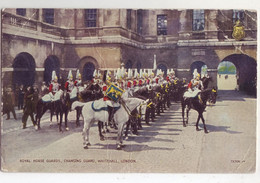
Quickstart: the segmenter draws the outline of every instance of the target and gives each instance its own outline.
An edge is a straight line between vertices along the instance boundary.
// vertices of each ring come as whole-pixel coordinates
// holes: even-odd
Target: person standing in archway
[[[238,74],[236,75],[237,83],[236,90],[239,91],[239,75]]]
[[[22,85],[21,84],[18,90],[18,110],[19,110],[23,109],[24,101],[24,94],[25,94],[24,90],[24,86]]]

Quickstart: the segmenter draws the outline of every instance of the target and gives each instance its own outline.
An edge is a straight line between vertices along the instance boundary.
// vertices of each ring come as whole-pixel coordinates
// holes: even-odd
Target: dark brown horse
[[[214,103],[216,102],[217,92],[214,88],[212,89],[207,89],[200,92],[202,93],[199,94],[201,98],[201,102],[198,97],[192,98],[185,98],[183,97],[182,101],[181,99],[182,111],[183,125],[185,128],[187,123],[188,124],[189,113],[190,109],[193,109],[197,111],[198,112],[198,116],[196,124],[196,130],[199,131],[198,124],[201,118],[204,126],[204,132],[207,133],[208,133],[207,129],[206,128],[205,121],[203,116],[203,112],[204,112],[207,105],[207,101]],[[187,119],[185,123],[185,120],[184,113],[185,109],[186,107],[186,115]]]
[[[38,101],[36,109],[36,124],[39,130],[41,128],[40,125],[40,121],[42,117],[47,110],[50,110],[51,114],[51,119],[53,114],[56,114],[58,121],[58,116],[60,116],[59,127],[59,131],[62,131],[61,126],[62,125],[63,113],[65,116],[65,124],[66,130],[68,129],[67,124],[67,118],[69,110],[69,105],[68,105],[70,101],[70,97],[68,92],[64,91],[61,95],[59,100],[50,102],[45,102],[41,99]]]

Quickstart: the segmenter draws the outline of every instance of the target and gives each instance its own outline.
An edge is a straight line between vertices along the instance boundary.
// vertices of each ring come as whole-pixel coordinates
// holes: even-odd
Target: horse
[[[68,102],[69,104],[70,98],[69,93],[65,91],[59,90],[59,93],[58,100],[46,102],[42,100],[43,99],[38,100],[36,110],[36,123],[37,127],[36,128],[37,130],[41,128],[40,125],[40,121],[44,113],[48,110],[52,111],[51,112],[51,118],[54,113],[56,113],[57,119],[58,121],[58,115],[60,115],[59,130],[60,131],[62,131],[61,127],[62,123],[63,114],[65,114],[65,124],[66,130],[68,130],[67,123],[67,116],[69,111],[69,107]]]
[[[103,92],[102,94],[101,87],[97,84],[91,84],[87,87],[86,88],[81,86],[77,88],[78,87],[74,87],[70,94],[70,102],[69,104],[70,106],[76,101],[86,102],[91,101],[97,100],[103,97]],[[80,126],[79,119],[81,114],[82,108],[83,107],[77,107],[76,110],[76,126],[78,127]]]
[[[198,97],[192,98],[187,98],[183,97],[181,101],[182,111],[183,125],[185,128],[187,123],[188,125],[189,113],[190,109],[193,109],[197,111],[198,112],[198,116],[196,124],[196,130],[199,131],[198,124],[201,118],[204,126],[204,132],[207,133],[208,133],[207,129],[206,128],[205,121],[203,116],[203,112],[204,112],[207,105],[207,101],[208,101],[214,104],[216,103],[217,92],[214,88],[212,89],[208,89],[201,91],[200,95],[202,102],[202,104]],[[185,123],[184,112],[184,111],[187,106],[186,116],[187,114],[187,120]]]
[[[123,144],[123,137],[122,139],[123,134],[123,130],[126,123],[129,119],[129,114],[140,105],[140,104],[145,102],[146,101],[136,98],[129,98],[124,95],[126,93],[125,91],[120,99],[121,106],[114,114],[114,120],[118,125],[118,131],[117,135],[116,148],[120,151],[124,145]],[[72,105],[72,109],[74,109],[79,106],[83,106],[82,110],[82,114],[84,119],[84,123],[83,134],[82,132],[84,142],[83,145],[84,145],[84,149],[88,149],[88,146],[90,146],[89,137],[89,131],[92,124],[96,121],[108,122],[108,111],[106,110],[94,111],[93,106],[94,102],[97,102],[95,101],[91,102],[84,103],[80,102],[74,102]],[[100,100],[99,101],[104,103],[104,101]]]
[[[210,77],[203,77],[201,80],[203,84],[204,89],[207,89],[208,87],[209,82],[212,82],[212,78]]]

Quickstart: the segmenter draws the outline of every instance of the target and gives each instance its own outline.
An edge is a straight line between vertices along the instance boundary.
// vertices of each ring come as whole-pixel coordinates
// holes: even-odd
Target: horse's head
[[[66,91],[68,90],[66,90],[62,92],[60,98],[62,104],[66,105],[70,100],[70,96],[68,92]]]
[[[217,95],[217,89],[213,87],[210,91],[209,99],[208,100],[211,104],[215,104],[216,103]]]

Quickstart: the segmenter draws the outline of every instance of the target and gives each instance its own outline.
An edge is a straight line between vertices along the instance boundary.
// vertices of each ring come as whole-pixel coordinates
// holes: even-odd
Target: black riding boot
[[[112,126],[114,125],[112,121],[114,116],[114,108],[110,106],[108,106],[108,108],[109,118],[108,116],[109,125]]]

